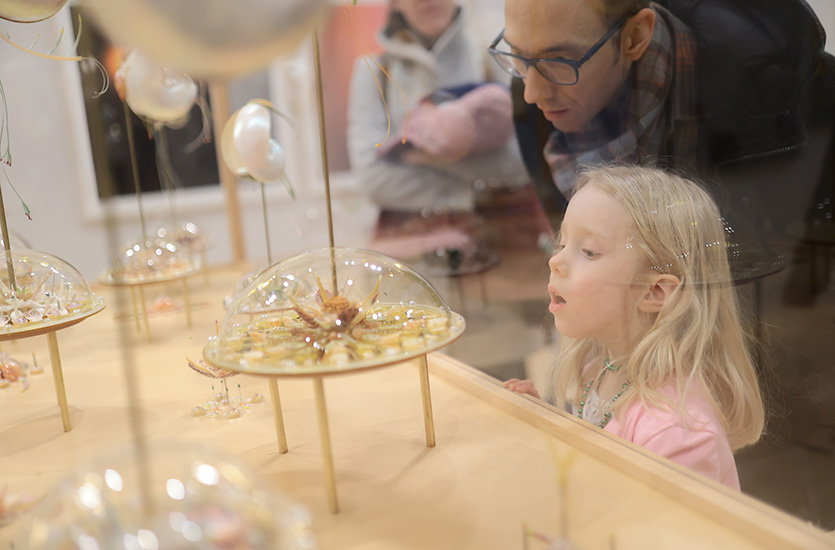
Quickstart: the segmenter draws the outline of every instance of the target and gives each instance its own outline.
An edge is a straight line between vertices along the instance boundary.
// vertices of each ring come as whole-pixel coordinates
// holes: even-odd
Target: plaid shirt
[[[695,102],[696,40],[687,27],[663,7],[652,5],[658,14],[651,43],[643,55],[632,68],[632,85],[626,88],[614,106],[603,110],[581,131],[568,134],[555,129],[545,146],[544,155],[556,184],[564,196],[570,196],[575,184],[576,171],[579,166],[612,161],[630,163],[652,162],[695,170],[697,131]]]

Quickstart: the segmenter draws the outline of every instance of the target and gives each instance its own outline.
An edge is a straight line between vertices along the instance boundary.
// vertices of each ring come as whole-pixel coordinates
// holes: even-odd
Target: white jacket
[[[514,134],[501,150],[451,164],[427,166],[411,165],[378,158],[376,145],[385,139],[387,126],[386,112],[374,76],[378,78],[385,93],[391,119],[391,140],[407,115],[401,90],[410,111],[424,97],[440,89],[487,81],[507,83],[509,79],[495,64],[486,51],[490,34],[499,33],[501,21],[494,27],[486,26],[484,33],[478,33],[462,11],[429,51],[416,41],[407,42],[379,34],[378,39],[385,53],[377,60],[392,77],[393,82],[385,78],[379,68],[369,59],[370,70],[362,58],[355,62],[349,95],[348,124],[348,147],[350,164],[359,184],[376,204],[385,209],[407,211],[447,209],[468,210],[473,209],[476,186],[494,187],[524,183],[527,179]]]

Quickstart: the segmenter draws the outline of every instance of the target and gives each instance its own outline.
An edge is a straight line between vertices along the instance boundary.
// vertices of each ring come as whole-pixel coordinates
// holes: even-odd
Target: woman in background
[[[384,52],[376,59],[379,65],[359,59],[354,68],[349,96],[348,141],[350,163],[359,185],[381,209],[381,225],[402,221],[419,213],[472,211],[477,190],[514,186],[527,181],[513,132],[510,96],[505,76],[486,54],[486,46],[501,24],[500,15],[493,25],[484,22],[481,29],[454,0],[391,0],[388,23],[377,38]],[[379,82],[390,112],[392,133],[386,141],[388,118],[375,77]],[[380,67],[392,77],[389,81]]]

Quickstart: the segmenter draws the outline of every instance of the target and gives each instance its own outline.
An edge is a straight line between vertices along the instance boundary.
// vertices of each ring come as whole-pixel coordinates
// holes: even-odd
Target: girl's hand
[[[503,383],[504,387],[517,393],[530,395],[540,400],[540,395],[536,389],[532,380],[526,379],[527,380],[511,379]]]

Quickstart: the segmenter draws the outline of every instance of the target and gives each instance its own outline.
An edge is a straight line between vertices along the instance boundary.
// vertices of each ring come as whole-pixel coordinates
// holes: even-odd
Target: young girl
[[[689,180],[649,167],[609,166],[582,171],[562,224],[556,254],[550,259],[549,308],[560,336],[555,385],[556,403],[595,425],[738,490],[740,488],[732,452],[757,441],[763,429],[764,415],[756,374],[746,347],[727,259],[724,232],[717,207],[707,193]],[[531,381],[511,379],[504,384],[513,391],[539,396]]]

